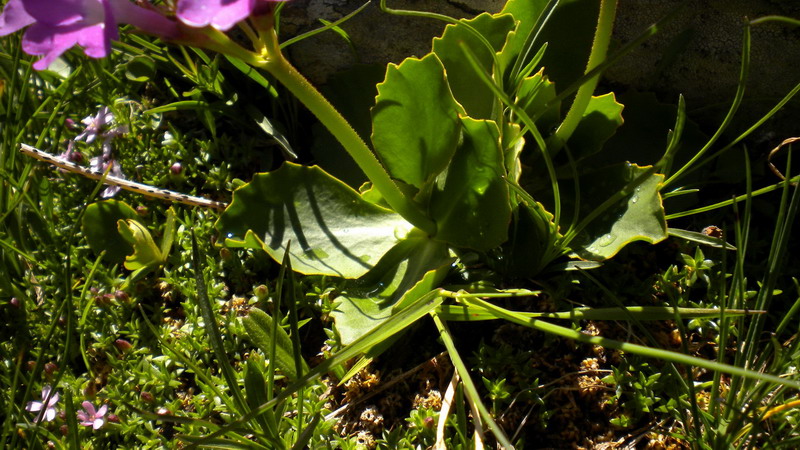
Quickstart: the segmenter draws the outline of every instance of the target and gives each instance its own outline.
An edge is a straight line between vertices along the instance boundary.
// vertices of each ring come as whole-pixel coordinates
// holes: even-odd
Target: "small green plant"
[[[260,1],[213,5],[187,0],[146,7],[123,0],[56,2],[51,10],[34,0],[7,1],[0,26],[3,35],[28,27],[21,40],[10,36],[0,67],[7,82],[0,176],[0,298],[16,325],[3,343],[2,404],[9,413],[2,423],[2,442],[10,446],[78,446],[81,438],[100,446],[158,446],[177,438],[187,445],[271,448],[468,445],[470,437],[509,448],[520,441],[499,423],[503,408],[524,394],[540,405],[547,396],[490,370],[515,352],[478,353],[474,360],[487,371],[476,385],[450,325],[499,320],[553,336],[656,360],[664,365],[663,374],[638,359],[614,368],[604,382],[615,387],[620,413],[609,422],[624,429],[658,412],[681,422],[681,436],[701,447],[759,446],[766,427],[792,428],[797,347],[791,320],[800,308],[795,301],[761,346],[799,201],[790,163],[781,182],[706,207],[669,212],[663,200],[693,192],[683,184],[689,175],[743,140],[794,96],[800,84],[759,121],[724,146],[715,147],[741,104],[749,63],[750,29],[768,18],[744,25],[740,87],[720,127],[683,165],[674,167],[687,120],[682,98],[655,164],[641,167],[620,157],[608,141],[623,128],[624,107],[612,92],[595,95],[602,72],[635,45],[655,33],[670,17],[644,31],[639,39],[609,54],[617,1],[508,1],[500,12],[463,19],[380,6],[385,13],[439,20],[447,24],[427,55],[389,65],[371,100],[350,107],[369,113],[369,129],[357,131],[289,62],[282,49],[305,36],[281,43],[277,32],[283,3]],[[454,368],[455,418],[426,407],[413,409],[402,432],[332,438],[322,376],[344,382],[403,338],[404,331],[429,316]],[[531,288],[530,279],[599,267],[637,241],[656,244],[671,235],[710,247],[681,254],[680,266],[667,269],[656,282],[663,305],[561,308],[548,313],[519,306],[551,291]],[[368,181],[355,189],[321,168],[287,161],[299,157],[288,134],[245,94],[248,88],[263,93],[269,105],[280,110],[279,84],[305,106],[338,142]],[[753,196],[783,191],[766,272],[755,291],[744,274]],[[669,221],[742,202],[745,206],[735,230],[735,247],[714,236],[668,227]],[[96,180],[91,191],[65,188],[17,157],[16,148],[31,156]],[[317,312],[336,326],[320,331],[329,346],[315,365],[307,363],[301,338]],[[629,321],[642,335],[635,343],[581,332],[579,321]],[[91,200],[116,195],[117,187],[202,208],[192,211],[131,206],[120,200]],[[643,321],[674,320],[683,335],[683,353],[658,348]],[[686,343],[695,331],[719,346],[712,358],[690,352]],[[119,21],[156,37],[129,36],[111,52]],[[122,101],[138,82],[160,92],[143,101]],[[253,123],[263,134],[228,135],[226,123]],[[254,163],[252,155],[267,135],[279,152]],[[232,189],[231,203],[149,186],[155,184],[208,196]],[[75,60],[64,52],[77,43],[97,61]],[[189,115],[200,125],[188,132],[176,123]],[[56,157],[37,148],[58,148],[64,139],[68,149]],[[736,262],[728,279],[725,253],[735,251]],[[20,48],[42,58],[32,64],[20,56]],[[251,296],[228,295],[230,285],[238,285]],[[78,131],[72,117],[91,111]],[[607,298],[620,300],[600,283],[594,283]],[[82,153],[96,154],[85,168]],[[347,17],[323,28],[336,30]],[[473,415],[468,428],[464,403]]]

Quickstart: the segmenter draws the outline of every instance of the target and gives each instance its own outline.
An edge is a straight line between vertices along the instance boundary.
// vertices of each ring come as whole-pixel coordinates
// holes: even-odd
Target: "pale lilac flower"
[[[86,127],[81,134],[74,138],[75,141],[83,140],[87,143],[92,143],[100,133],[102,133],[104,127],[113,123],[114,121],[114,116],[109,107],[103,105],[99,110],[95,116],[87,116],[81,121]]]
[[[254,14],[263,14],[269,10],[269,3],[286,0],[179,0],[176,9],[176,16],[184,24],[193,27],[202,27],[210,25],[218,30],[227,31],[239,22]]]
[[[128,126],[120,126],[108,128],[114,121],[114,116],[109,107],[104,106],[99,110],[95,116],[88,116],[81,121],[86,127],[83,132],[73,139],[76,141],[82,140],[88,143],[92,143],[100,136],[103,140],[102,145],[104,161],[110,160],[112,151],[111,144],[112,139],[128,132]]]
[[[85,55],[96,58],[106,57],[110,53],[111,41],[119,39],[117,23],[131,24],[147,33],[167,38],[176,38],[179,34],[178,25],[154,10],[140,7],[127,0],[9,0],[0,16],[0,36],[7,35],[29,26],[23,37],[22,46],[25,53],[44,56],[32,66],[37,70],[44,70],[57,58],[67,50],[75,45],[83,47]]]
[[[81,425],[89,427],[90,425],[95,430],[101,428],[105,423],[106,419],[104,417],[108,409],[107,405],[102,405],[97,411],[92,403],[88,401],[84,401],[82,404],[84,411],[77,412],[77,417]]]
[[[43,386],[41,396],[43,397],[41,402],[32,401],[27,403],[25,410],[31,412],[39,412],[34,420],[37,424],[43,421],[52,421],[56,416],[57,412],[55,408],[59,400],[59,394],[56,392],[51,395],[51,386]]]
[[[118,162],[111,157],[110,154],[106,156],[104,151],[104,155],[95,157],[90,160],[90,168],[95,171],[105,173],[109,166],[110,165],[109,175],[122,179],[126,178]],[[121,189],[119,186],[109,185],[101,192],[101,197],[106,198],[114,197]]]

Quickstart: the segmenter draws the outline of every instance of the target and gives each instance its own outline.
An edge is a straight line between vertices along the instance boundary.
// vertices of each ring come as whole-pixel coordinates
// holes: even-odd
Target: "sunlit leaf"
[[[484,13],[472,19],[462,19],[458,25],[447,25],[442,36],[433,40],[433,52],[438,56],[445,68],[449,85],[456,100],[462,105],[469,116],[476,119],[493,119],[492,113],[497,101],[493,93],[480,79],[464,55],[461,45],[465,45],[472,49],[484,70],[491,75],[493,71],[493,53],[499,51],[503,45],[509,32],[514,28],[515,24],[511,15],[500,15],[494,16]],[[493,48],[489,49],[463,24],[468,24],[482,34]]]
[[[588,225],[571,246],[577,256],[583,259],[598,261],[612,257],[628,243],[638,240],[655,243],[667,238],[666,220],[659,190],[665,177],[660,174],[652,174],[622,199],[605,211]],[[588,213],[613,195],[619,192],[628,184],[647,171],[649,167],[642,167],[632,164],[621,164],[581,177],[581,213]]]
[[[83,232],[91,249],[97,254],[105,251],[104,259],[113,263],[120,263],[124,261],[126,256],[134,252],[131,244],[121,236],[117,229],[117,222],[121,220],[138,218],[136,211],[125,202],[110,199],[93,203],[87,207],[81,223]]]
[[[385,81],[378,85],[378,95],[376,104],[372,111],[373,132],[372,141],[376,152],[392,176],[418,188],[444,170],[456,149],[461,131],[458,116],[463,111],[452,95],[446,79],[442,64],[434,54],[430,54],[421,59],[409,58],[399,65],[390,64],[387,69]]]
[[[247,316],[241,320],[250,340],[267,355],[271,354],[271,335],[273,327],[273,318],[263,311],[254,307],[249,312]],[[297,373],[293,353],[293,348],[291,340],[289,336],[281,326],[277,327],[275,365],[288,377],[293,380],[297,378],[300,374]],[[307,371],[308,369],[303,360],[302,363],[302,371]]]
[[[307,167],[287,163],[274,172],[257,174],[251,182],[236,190],[231,203],[215,225],[230,247],[264,248],[277,262],[282,260],[288,242],[291,241],[290,259],[293,269],[303,274],[318,274],[357,278],[372,268],[384,254],[409,232],[411,225],[395,213],[363,200],[357,192],[315,166]]]
[[[503,177],[505,173],[503,157],[500,147],[500,136],[496,125],[493,121],[476,120],[466,117],[462,119],[464,133],[463,138],[446,172],[437,179],[430,206],[431,216],[437,222],[438,230],[436,238],[447,242],[455,246],[486,250],[497,246],[506,240],[511,211],[508,198],[508,187]]]
[[[137,221],[128,219],[117,221],[117,228],[121,236],[131,244],[133,248],[133,254],[127,256],[124,265],[128,270],[136,270],[156,267],[164,263],[164,256],[159,248],[155,243],[149,231],[146,227]]]
[[[362,279],[351,282],[336,300],[338,306],[331,314],[335,321],[337,330],[344,344],[348,344],[372,329],[380,325],[396,311],[420,298],[438,285],[449,270],[452,260],[449,256],[445,244],[422,237],[407,239],[386,255],[379,265]]]

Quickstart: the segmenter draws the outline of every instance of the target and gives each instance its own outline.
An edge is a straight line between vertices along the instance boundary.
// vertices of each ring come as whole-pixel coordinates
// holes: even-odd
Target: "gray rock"
[[[605,74],[605,80],[615,87],[657,92],[663,100],[674,103],[679,93],[684,95],[690,108],[716,106],[723,112],[729,105],[735,91],[739,69],[744,18],[775,14],[800,17],[800,2],[787,0],[690,0],[685,8],[657,35],[620,61]],[[441,34],[445,24],[437,20],[389,15],[379,10],[379,0],[374,0],[363,12],[342,26],[349,36],[350,43],[334,32],[324,32],[289,47],[290,58],[314,84],[323,84],[329,75],[359,63],[398,63],[408,56],[422,56],[430,51],[432,38]],[[800,80],[800,29],[773,23],[752,27],[751,70],[747,96],[750,102],[746,112],[753,119],[768,109]],[[363,4],[361,0],[294,0],[285,7],[281,24],[283,36],[297,35],[320,26],[318,19],[337,20]],[[615,46],[620,45],[633,39],[647,27],[682,2],[678,0],[620,0],[615,28]],[[505,0],[388,0],[388,7],[436,12],[458,18],[471,17],[483,11],[498,12],[505,5]]]
[[[446,24],[438,20],[391,15],[380,11],[379,0],[374,0],[367,8],[342,26],[352,42],[352,46],[338,34],[328,31],[304,40],[290,47],[289,54],[293,62],[312,83],[323,84],[329,75],[358,63],[398,63],[410,56],[423,56],[430,52],[432,39],[440,34]],[[281,35],[293,36],[322,26],[318,19],[334,21],[348,14],[364,4],[364,0],[292,0],[283,11],[281,23]],[[387,6],[396,9],[407,9],[435,12],[457,18],[472,17],[483,11],[498,12],[505,5],[505,0],[387,0]]]

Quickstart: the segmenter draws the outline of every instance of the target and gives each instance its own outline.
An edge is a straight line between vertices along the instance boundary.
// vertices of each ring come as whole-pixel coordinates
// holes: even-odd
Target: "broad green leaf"
[[[249,312],[248,316],[242,319],[242,323],[248,334],[249,340],[266,354],[269,355],[271,351],[271,338],[273,320],[271,316],[261,310],[253,307]],[[274,364],[288,377],[293,380],[302,374],[297,374],[295,363],[293,356],[293,349],[290,337],[282,327],[278,327],[277,330],[276,354]],[[302,369],[305,373],[308,369],[304,361],[302,363]]]
[[[484,13],[472,19],[462,19],[459,24],[448,24],[442,36],[433,40],[433,51],[444,65],[448,81],[454,97],[462,105],[469,116],[476,119],[493,119],[493,109],[498,103],[495,96],[476,74],[475,70],[465,57],[461,46],[465,45],[472,50],[486,73],[490,74],[494,73],[493,54],[502,48],[508,34],[516,25],[511,15],[491,15]],[[463,24],[468,24],[483,35],[493,48],[489,49]]]
[[[623,247],[631,242],[638,240],[655,243],[667,238],[666,220],[659,190],[664,178],[662,174],[652,174],[629,194],[605,211],[590,223],[570,246],[578,257],[587,260],[600,261],[612,257]],[[622,190],[628,184],[647,171],[648,168],[626,163],[613,166],[580,178],[581,190],[580,203],[583,217],[605,201]]]
[[[255,175],[253,180],[235,191],[232,202],[217,222],[216,228],[226,239],[226,244],[234,247],[263,248],[275,261],[282,261],[287,242],[291,241],[290,259],[293,269],[304,274],[317,274],[356,278],[370,270],[386,252],[408,233],[412,226],[395,213],[363,200],[357,192],[315,166],[307,167],[286,163],[277,171]]]
[[[623,123],[622,111],[624,106],[617,102],[613,92],[600,96],[592,97],[581,121],[573,133],[568,142],[569,147],[574,159],[579,160],[592,155],[600,151],[605,143]]]
[[[372,111],[372,141],[376,152],[392,176],[406,183],[419,188],[445,169],[457,147],[460,134],[460,122],[458,117],[463,111],[452,95],[440,60],[432,53],[421,59],[408,58],[399,65],[390,64],[387,69],[385,81],[378,85],[378,94],[376,104]]]
[[[96,254],[106,251],[103,259],[114,264],[124,262],[126,256],[133,252],[133,247],[120,234],[117,230],[117,224],[118,220],[134,219],[138,217],[134,209],[124,202],[111,199],[97,202],[89,205],[82,219],[82,231],[85,236],[90,247]]]
[[[478,250],[487,250],[497,246],[506,240],[511,211],[507,184],[503,177],[505,173],[503,157],[500,147],[500,137],[497,125],[492,121],[478,120],[465,117],[461,119],[464,131],[463,138],[446,172],[439,177],[431,197],[430,210],[431,217],[437,222],[438,228],[436,239],[442,240],[458,247],[466,247]]]
[[[127,256],[125,260],[124,266],[129,270],[149,269],[154,268],[164,263],[164,256],[159,248],[155,243],[149,231],[146,227],[137,221],[129,219],[127,220],[119,220],[117,223],[117,228],[120,234],[133,248],[133,254]]]
[[[378,266],[363,278],[350,283],[335,301],[340,304],[331,314],[336,324],[336,329],[345,345],[346,345],[385,322],[398,308],[412,303],[435,288],[448,272],[452,262],[443,243],[422,237],[407,239],[400,243],[382,259]]]

